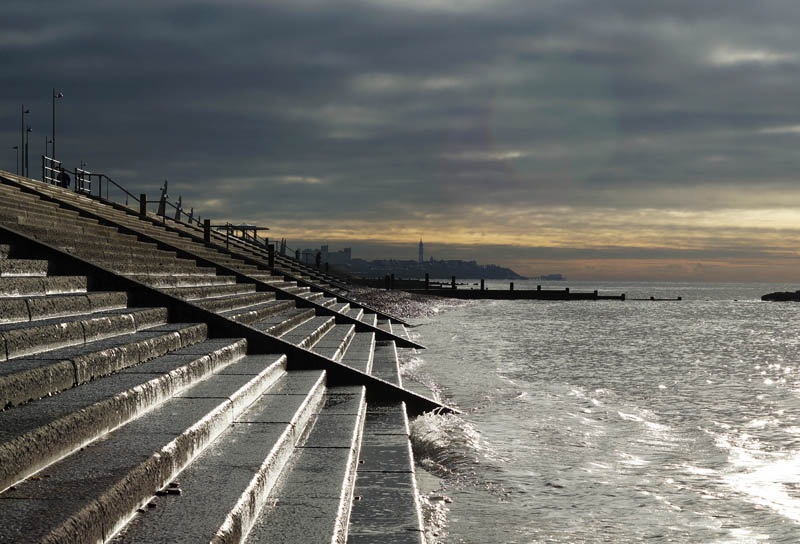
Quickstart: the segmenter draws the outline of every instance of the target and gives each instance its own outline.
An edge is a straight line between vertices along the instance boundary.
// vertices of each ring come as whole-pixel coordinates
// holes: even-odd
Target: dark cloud
[[[287,1],[188,2],[148,0],[125,4],[88,0],[37,2],[9,0],[0,9],[0,55],[4,59],[0,82],[0,137],[8,148],[0,165],[12,170],[22,101],[32,108],[32,152],[38,157],[50,128],[50,88],[56,86],[67,95],[58,104],[58,151],[68,165],[86,160],[93,169],[114,174],[134,192],[154,192],[165,177],[186,202],[211,214],[280,223],[328,218],[333,222],[414,218],[421,232],[441,228],[430,218],[469,213],[477,206],[516,210],[545,207],[715,209],[752,200],[764,204],[796,201],[800,115],[795,105],[800,74],[800,41],[795,30],[800,5],[792,1],[536,1]],[[698,198],[716,189],[726,192],[721,198]]]

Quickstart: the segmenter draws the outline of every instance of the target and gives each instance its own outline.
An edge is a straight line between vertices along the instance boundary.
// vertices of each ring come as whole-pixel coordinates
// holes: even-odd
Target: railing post
[[[541,285],[537,285],[537,291],[541,291]]]
[[[480,290],[483,291],[484,289],[485,282],[484,279],[481,279],[480,284]]]
[[[206,244],[210,243],[211,231],[211,224],[210,219],[205,219],[203,223],[204,235],[204,241]]]
[[[509,290],[512,291],[514,290],[514,282],[510,282],[510,285]]]
[[[269,244],[268,247],[268,265],[270,269],[273,269],[275,265],[275,248],[274,244]]]
[[[139,213],[141,217],[146,217],[147,211],[147,198],[145,193],[141,193],[139,197]]]
[[[456,288],[456,276],[452,276],[451,283],[451,287],[454,291]]]
[[[425,290],[428,290],[429,288],[429,273],[425,273]]]
[[[392,273],[390,277],[390,290],[394,290],[395,279],[395,275]]]

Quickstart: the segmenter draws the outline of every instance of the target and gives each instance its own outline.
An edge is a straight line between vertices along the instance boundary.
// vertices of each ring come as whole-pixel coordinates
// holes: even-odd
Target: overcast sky
[[[153,193],[166,177],[171,194],[206,217],[248,221],[272,227],[274,236],[354,248],[354,256],[414,258],[420,235],[433,257],[474,259],[509,266],[526,275],[561,272],[575,279],[732,279],[795,280],[800,270],[797,248],[800,220],[800,1],[732,0],[517,0],[482,2],[471,0],[261,0],[192,2],[140,0],[136,2],[3,0],[0,10],[0,137],[5,142],[0,167],[14,172],[22,103],[30,107],[32,174],[39,175],[38,161],[51,128],[51,88],[65,93],[57,106],[57,152],[69,167],[84,161],[137,192]]]

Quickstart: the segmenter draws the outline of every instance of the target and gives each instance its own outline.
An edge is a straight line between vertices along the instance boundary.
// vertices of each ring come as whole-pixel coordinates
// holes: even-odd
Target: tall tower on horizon
[[[420,237],[419,246],[419,266],[422,267],[424,261],[423,242],[421,238]]]

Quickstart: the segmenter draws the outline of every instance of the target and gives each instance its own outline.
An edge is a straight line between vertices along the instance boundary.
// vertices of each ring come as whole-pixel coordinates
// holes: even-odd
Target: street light
[[[19,147],[20,151],[24,153],[25,145],[25,132],[24,115],[30,113],[30,110],[25,108],[23,103],[21,106],[21,138]],[[22,175],[24,175],[24,162],[23,164]]]
[[[32,128],[28,125],[25,136],[25,147],[24,152],[25,150],[24,167],[25,172],[24,175],[25,177],[29,177],[29,135],[32,131]]]
[[[49,144],[52,143],[52,139],[48,138],[50,137],[45,136],[45,154],[43,154],[47,157],[50,157],[49,152],[48,154],[49,148]]]
[[[52,90],[52,158],[55,159],[55,142],[56,138],[55,133],[55,117],[56,99],[65,97],[62,92],[56,93],[56,89],[54,87]]]
[[[16,150],[16,174],[19,175],[19,146],[13,146],[13,149]]]

